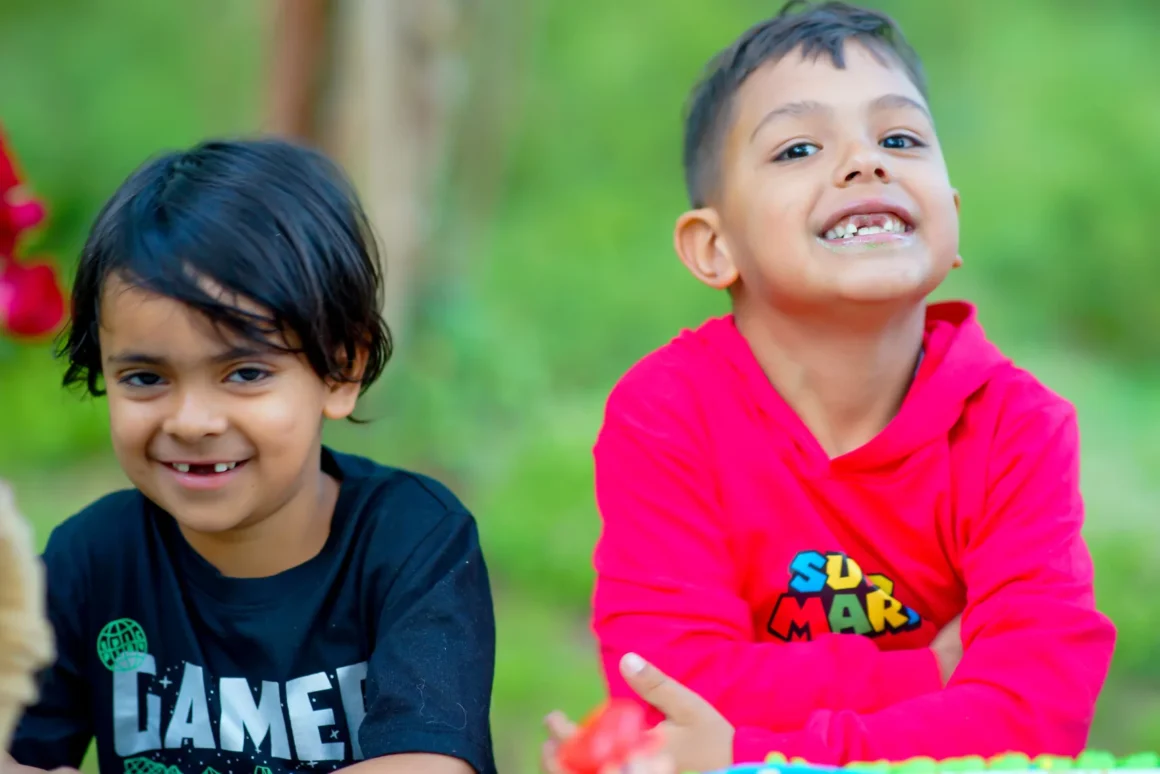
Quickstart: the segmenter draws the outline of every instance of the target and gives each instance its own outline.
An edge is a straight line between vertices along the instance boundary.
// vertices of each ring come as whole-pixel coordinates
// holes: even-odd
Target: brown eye
[[[245,367],[234,370],[229,376],[229,380],[238,383],[256,383],[268,377],[271,373],[264,369],[253,367]]]
[[[160,385],[163,380],[159,375],[148,372],[136,372],[124,376],[119,379],[119,383],[127,386],[139,388],[147,388]]]
[[[798,159],[807,157],[814,154],[820,149],[815,145],[811,143],[798,143],[788,148],[776,157],[774,161],[785,161]]]

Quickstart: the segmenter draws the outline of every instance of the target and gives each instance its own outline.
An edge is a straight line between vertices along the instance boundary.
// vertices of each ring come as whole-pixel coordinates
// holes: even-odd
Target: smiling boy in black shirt
[[[11,749],[16,763],[43,769],[78,766],[94,736],[104,774],[275,774],[282,771],[451,774],[494,773],[489,722],[495,636],[492,600],[474,519],[450,491],[429,478],[331,451],[321,443],[323,420],[349,418],[361,393],[378,377],[390,355],[390,337],[380,314],[381,279],[369,230],[350,185],[333,165],[312,150],[268,141],[212,142],[150,160],[127,180],[97,217],[75,278],[66,381],[107,397],[113,450],[135,489],[109,494],[55,529],[45,551],[49,614],[59,656],[42,681],[40,701],[22,718]]]

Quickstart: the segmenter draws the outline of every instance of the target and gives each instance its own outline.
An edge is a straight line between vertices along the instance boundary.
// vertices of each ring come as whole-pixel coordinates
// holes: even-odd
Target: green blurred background
[[[661,0],[495,0],[488,24],[517,52],[487,91],[504,99],[473,108],[504,112],[500,144],[477,150],[470,120],[459,126],[441,180],[432,258],[439,270],[424,288],[414,333],[365,404],[368,427],[331,427],[328,440],[338,447],[437,475],[450,483],[478,515],[496,586],[500,639],[493,717],[502,772],[533,772],[543,713],[557,706],[581,714],[603,693],[586,620],[596,519],[592,495],[590,453],[607,390],[631,363],[684,328],[725,310],[724,299],[694,283],[671,253],[671,226],[684,204],[679,158],[681,108],[688,88],[707,57],[781,2]],[[972,298],[990,333],[1005,350],[1078,406],[1085,445],[1084,478],[1100,603],[1120,628],[1112,676],[1099,708],[1091,745],[1121,752],[1160,748],[1160,613],[1157,526],[1160,401],[1160,305],[1154,300],[1160,272],[1151,219],[1160,200],[1160,64],[1153,47],[1160,29],[1160,3],[1150,0],[969,0],[879,0],[870,4],[894,14],[926,61],[935,112],[953,181],[962,192],[963,267],[940,295]],[[144,156],[210,135],[247,133],[257,127],[264,102],[266,15],[259,3],[242,0],[0,1],[0,119],[36,193],[50,206],[50,221],[30,247],[71,265],[99,204]],[[62,392],[50,348],[0,341],[0,475],[11,480],[42,541],[52,526],[101,493],[124,484],[108,449],[103,404]],[[500,174],[487,196],[468,196],[483,152]]]

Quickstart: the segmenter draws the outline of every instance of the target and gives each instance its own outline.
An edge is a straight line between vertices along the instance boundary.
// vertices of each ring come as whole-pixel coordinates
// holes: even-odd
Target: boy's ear
[[[678,218],[674,231],[674,247],[683,264],[699,281],[718,290],[727,288],[737,280],[738,272],[728,245],[721,234],[718,214],[711,208],[702,208],[686,212]]]
[[[365,370],[369,354],[365,347],[361,347],[356,350],[354,361],[345,369],[346,378],[342,380],[327,380],[326,384],[328,392],[323,407],[323,414],[327,419],[338,420],[347,418],[354,412],[361,390],[362,376]],[[345,359],[345,354],[341,357]]]

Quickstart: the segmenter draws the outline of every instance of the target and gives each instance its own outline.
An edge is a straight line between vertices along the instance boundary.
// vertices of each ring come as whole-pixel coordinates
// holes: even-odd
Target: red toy
[[[558,759],[563,769],[571,774],[601,774],[608,771],[619,771],[634,755],[651,753],[659,741],[657,736],[649,732],[646,725],[644,711],[638,704],[628,700],[612,700],[587,717],[581,724],[576,733],[562,744],[558,754]]]
[[[27,195],[16,167],[15,161],[8,150],[2,133],[0,133],[0,329],[14,336],[33,338],[49,334],[56,330],[66,316],[64,294],[55,268],[46,261],[17,261],[16,250],[20,236],[43,221],[46,211],[41,204]]]

